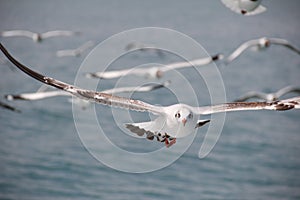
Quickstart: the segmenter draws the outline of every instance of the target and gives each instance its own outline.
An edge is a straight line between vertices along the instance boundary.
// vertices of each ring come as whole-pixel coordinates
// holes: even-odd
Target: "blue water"
[[[75,127],[71,106],[64,97],[35,102],[12,102],[11,104],[22,110],[21,114],[1,109],[0,116],[0,199],[300,199],[300,160],[299,111],[275,112],[268,111],[228,113],[221,136],[212,152],[202,160],[198,158],[199,148],[202,144],[207,127],[199,130],[190,148],[177,160],[169,166],[154,172],[137,174],[121,172],[110,168],[95,159],[86,149],[80,140]],[[56,29],[66,29],[84,32],[81,36],[46,40],[42,44],[37,44],[26,38],[1,38],[1,42],[23,63],[43,73],[72,84],[78,69],[86,54],[78,58],[56,58],[55,50],[75,47],[88,40],[100,42],[115,34],[129,29],[143,27],[160,27],[173,29],[188,35],[199,43],[211,54],[221,52],[228,54],[241,43],[247,40],[264,36],[284,37],[300,48],[299,35],[300,4],[298,0],[283,1],[279,0],[263,1],[268,10],[263,14],[251,17],[240,16],[230,11],[219,1],[137,1],[31,1],[1,0],[0,5],[0,30],[25,29],[40,32]],[[250,90],[271,92],[290,84],[300,85],[300,59],[298,55],[282,47],[276,46],[258,54],[250,50],[229,66],[220,67],[228,102]],[[110,139],[125,149],[142,152],[157,148],[159,144],[128,137],[123,140],[120,136],[124,134],[112,120],[110,108],[97,105],[96,109],[101,125],[111,133]],[[15,70],[1,64],[0,94],[36,91],[40,87],[40,83]],[[163,64],[178,59],[171,55],[161,58],[154,54],[137,53],[121,59],[111,67],[116,67],[123,63],[125,68],[137,63],[159,62]],[[136,94],[135,97],[152,103],[166,105],[176,103],[174,96],[165,89],[146,94]],[[195,79],[193,70],[185,69],[180,72],[191,79],[194,88],[200,87],[197,94],[201,105],[209,104],[208,92],[204,90],[203,81]],[[100,86],[108,89],[114,82],[109,81]],[[131,112],[132,118],[138,121],[140,113]],[[171,85],[181,87],[180,83],[173,79]],[[94,126],[87,121],[85,127]],[[172,78],[167,75],[164,80]]]

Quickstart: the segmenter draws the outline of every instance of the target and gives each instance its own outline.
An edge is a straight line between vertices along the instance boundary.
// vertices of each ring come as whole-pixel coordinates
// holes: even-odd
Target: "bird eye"
[[[175,116],[175,118],[180,118],[181,117],[180,113],[176,113]]]
[[[193,116],[191,112],[188,116],[188,118],[192,118]]]

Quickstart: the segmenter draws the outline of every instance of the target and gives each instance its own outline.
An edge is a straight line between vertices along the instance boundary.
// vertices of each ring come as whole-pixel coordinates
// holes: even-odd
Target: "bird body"
[[[222,3],[227,7],[233,11],[239,14],[242,14],[247,16],[259,14],[266,11],[266,9],[264,6],[260,5],[262,0],[221,0]]]

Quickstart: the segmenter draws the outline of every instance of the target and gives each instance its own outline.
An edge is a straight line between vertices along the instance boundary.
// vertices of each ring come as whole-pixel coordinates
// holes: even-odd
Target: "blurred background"
[[[137,174],[124,173],[111,169],[92,157],[81,143],[75,128],[72,112],[72,106],[65,97],[60,97],[34,102],[6,102],[23,111],[18,113],[0,109],[0,199],[7,199],[240,199],[299,199],[300,195],[299,123],[300,111],[274,112],[269,111],[228,113],[220,139],[211,153],[205,159],[199,159],[197,155],[208,127],[200,129],[191,147],[177,161],[163,169],[151,173]],[[265,36],[283,38],[300,48],[299,35],[300,4],[298,0],[281,1],[277,0],[265,0],[261,3],[267,7],[267,12],[258,15],[247,17],[232,12],[219,1],[199,1],[195,0],[183,1],[141,1],[137,0],[123,1],[76,1],[0,0],[0,31],[22,29],[37,32],[44,32],[57,29],[83,32],[80,36],[51,38],[40,43],[34,43],[31,39],[20,37],[0,39],[4,46],[23,63],[44,74],[72,84],[77,72],[87,53],[79,57],[68,57],[58,58],[55,54],[57,50],[75,48],[89,40],[99,43],[113,35],[129,29],[144,27],[160,27],[173,29],[189,36],[202,45],[209,54],[221,53],[228,55],[243,42]],[[248,51],[228,66],[219,65],[225,87],[228,102],[251,90],[272,92],[291,84],[300,86],[300,59],[299,55],[281,46],[274,46],[260,53]],[[5,94],[37,91],[41,84],[5,63],[1,63],[0,93],[2,102]],[[124,133],[111,119],[111,109],[100,105],[96,105],[97,114],[101,112],[100,124],[111,133],[110,138],[125,149],[134,149],[138,151],[155,148],[162,145],[135,138],[120,138]],[[128,68],[137,64],[154,62],[164,64],[180,60],[179,58],[168,53],[163,58],[156,54],[144,52],[134,52],[112,64],[116,68]],[[154,104],[169,105],[176,102],[176,98],[165,88],[146,94],[134,94],[134,98],[140,99]],[[197,80],[192,69],[182,69],[181,73],[190,80],[201,105],[210,104],[210,98],[203,80]],[[113,87],[115,82],[107,81],[98,88],[107,89]],[[172,80],[172,85],[179,88],[182,83]],[[166,75],[160,82],[173,78]],[[139,114],[133,113],[133,119],[139,119]],[[6,60],[1,53],[0,58]]]

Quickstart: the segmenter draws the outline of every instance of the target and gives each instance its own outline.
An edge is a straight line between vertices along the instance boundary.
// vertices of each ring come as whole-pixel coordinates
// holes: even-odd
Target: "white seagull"
[[[160,142],[164,142],[167,148],[176,142],[176,139],[184,137],[194,132],[196,128],[200,127],[209,122],[211,120],[198,120],[201,115],[207,115],[215,113],[234,111],[257,110],[280,110],[280,111],[300,108],[300,97],[271,102],[248,102],[226,103],[217,105],[198,107],[194,107],[184,104],[176,104],[168,106],[157,106],[141,101],[112,95],[105,93],[83,89],[43,75],[32,70],[22,64],[9,54],[0,42],[0,49],[13,64],[26,74],[43,83],[64,91],[69,93],[79,98],[100,104],[143,112],[150,112],[158,116],[157,118],[152,121],[137,123],[130,123],[125,126],[132,132],[141,136],[145,134],[147,139],[151,140],[155,139]]]
[[[227,7],[233,11],[239,14],[242,14],[247,16],[259,14],[266,11],[266,9],[264,6],[260,5],[262,0],[221,0],[222,3]]]
[[[280,45],[285,47],[297,53],[298,54],[300,54],[300,50],[292,45],[287,40],[279,38],[272,38],[262,37],[262,38],[250,40],[242,44],[235,50],[226,58],[225,59],[225,64],[228,64],[235,60],[237,58],[245,51],[249,48],[253,48],[257,50],[263,50],[271,46],[272,45]]]
[[[61,50],[57,51],[56,54],[59,57],[63,57],[70,56],[77,57],[81,56],[82,53],[87,50],[93,46],[94,46],[94,42],[90,41],[87,42],[75,49],[71,49]]]
[[[280,97],[286,94],[291,93],[296,93],[300,94],[300,87],[292,86],[291,85],[286,87],[285,87],[273,93],[266,93],[254,91],[251,91],[242,96],[236,100],[234,101],[239,102],[247,101],[249,99],[253,98],[257,98],[265,100],[269,102],[278,100]]]
[[[76,32],[65,30],[58,30],[50,31],[43,33],[37,33],[25,30],[13,30],[9,31],[6,31],[0,32],[0,35],[3,37],[15,37],[24,36],[30,38],[35,42],[43,42],[41,41],[47,38],[61,36],[71,36],[80,34],[80,32]]]
[[[207,65],[215,61],[223,59],[223,55],[221,54],[217,54],[217,55],[199,59],[193,60],[189,62],[178,62],[169,64],[162,66],[157,66],[146,68],[127,69],[121,70],[110,71],[102,72],[87,73],[85,77],[92,78],[111,79],[129,75],[133,75],[140,76],[147,78],[161,78],[164,74],[166,72],[171,70],[196,66],[194,67]]]

